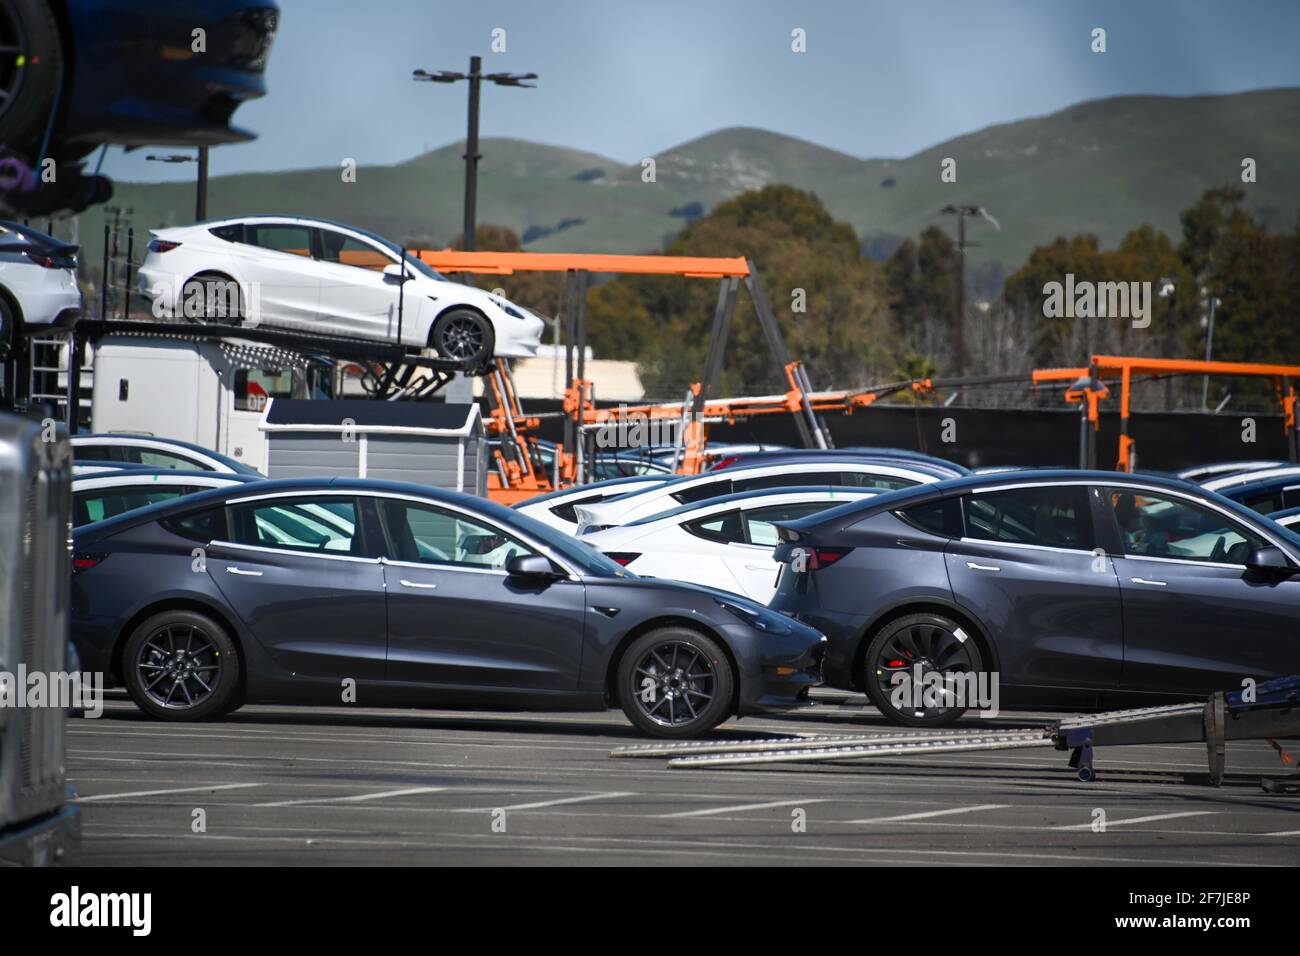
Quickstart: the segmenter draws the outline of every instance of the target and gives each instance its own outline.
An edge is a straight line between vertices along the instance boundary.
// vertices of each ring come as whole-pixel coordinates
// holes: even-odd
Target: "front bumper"
[[[810,691],[823,682],[823,659],[828,645],[825,637],[801,626],[795,633],[776,640],[765,634],[762,648],[753,647],[745,659],[739,660],[741,674],[737,712],[738,716],[779,712],[811,706]],[[734,639],[730,642],[733,649],[744,645]]]
[[[80,807],[71,801],[76,796],[68,787],[68,801],[48,815],[35,821],[26,821],[18,826],[0,831],[0,866],[46,866],[64,861],[79,848],[81,827]]]
[[[778,594],[769,607],[790,617],[794,620],[823,633],[828,639],[822,667],[825,685],[839,689],[856,689],[857,683],[853,663],[868,622],[866,616],[828,611],[819,607],[783,606],[784,595]]]

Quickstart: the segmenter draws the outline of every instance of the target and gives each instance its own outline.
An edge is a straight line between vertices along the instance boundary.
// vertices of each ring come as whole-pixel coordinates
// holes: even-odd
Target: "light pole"
[[[481,57],[471,56],[469,73],[446,71],[429,72],[421,69],[413,71],[413,80],[442,83],[451,83],[463,80],[469,80],[468,114],[466,150],[464,157],[466,164],[464,203],[463,243],[465,251],[475,250],[477,170],[478,161],[481,157],[478,151],[479,107],[481,82],[486,80],[500,86],[536,87],[524,81],[538,78],[536,73],[501,73],[485,74],[481,72]]]
[[[1000,224],[982,207],[948,204],[939,211],[943,214],[958,216],[958,232],[959,270],[957,278],[955,328],[955,373],[958,377],[964,374],[964,277],[967,242],[965,236],[965,221],[967,217],[977,215],[986,219],[1000,230]]]
[[[1205,357],[1206,363],[1212,360],[1212,348],[1216,310],[1220,300],[1214,296],[1209,296],[1209,308],[1207,324],[1207,331]],[[1208,373],[1203,376],[1202,399],[1202,411],[1208,410]]]
[[[208,156],[210,147],[200,146],[196,157],[182,154],[147,155],[145,160],[168,163],[176,163],[197,162],[197,174],[195,212],[195,221],[202,221],[207,218]]]
[[[1165,343],[1165,358],[1173,358],[1176,293],[1176,283],[1172,277],[1160,277],[1159,282],[1160,286],[1159,297],[1169,299],[1169,306],[1167,312]],[[1174,403],[1173,392],[1173,377],[1166,377],[1166,411],[1172,411]]]

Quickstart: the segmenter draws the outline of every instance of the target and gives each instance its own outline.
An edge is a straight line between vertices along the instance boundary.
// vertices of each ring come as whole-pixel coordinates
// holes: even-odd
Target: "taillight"
[[[834,548],[818,547],[813,549],[814,562],[813,566],[817,568],[825,568],[834,564],[843,558],[853,549],[849,548]]]
[[[721,459],[708,470],[713,471],[722,470],[734,464],[742,457],[738,455],[730,455]]]
[[[48,269],[61,268],[60,263],[53,257],[26,252],[25,255],[33,263]]]
[[[96,566],[106,558],[108,554],[102,553],[78,552],[74,554],[72,564],[74,574],[78,574]]]
[[[169,241],[155,238],[150,240],[148,247],[148,251],[152,253],[164,253],[173,250],[181,245],[181,242]]]
[[[606,552],[606,556],[621,566],[626,567],[642,555],[641,553],[623,552]]]

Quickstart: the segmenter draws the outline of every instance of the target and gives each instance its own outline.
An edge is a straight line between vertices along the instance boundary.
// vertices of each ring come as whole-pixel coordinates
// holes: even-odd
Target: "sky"
[[[260,134],[256,141],[212,150],[211,174],[334,166],[351,157],[362,165],[395,163],[465,137],[466,86],[413,82],[413,68],[465,70],[470,54],[482,55],[486,71],[537,72],[537,89],[484,87],[480,135],[505,136],[579,148],[629,164],[719,128],[757,126],[864,157],[900,157],[988,125],[1049,113],[1083,100],[1126,94],[1187,95],[1300,85],[1300,0],[720,0],[280,0],[281,20],[267,72],[268,96],[241,106],[234,121]],[[193,165],[161,165],[114,147],[102,171],[125,182],[193,178]],[[1092,30],[1106,29],[1106,53],[1091,52]],[[806,53],[791,51],[793,29],[806,35]],[[505,52],[491,51],[495,29],[504,30]]]

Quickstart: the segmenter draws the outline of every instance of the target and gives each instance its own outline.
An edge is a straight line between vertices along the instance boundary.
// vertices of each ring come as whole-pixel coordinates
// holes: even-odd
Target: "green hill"
[[[850,222],[864,238],[912,235],[943,218],[937,210],[947,202],[982,204],[1002,223],[1000,233],[981,221],[971,225],[972,258],[1017,267],[1033,247],[1064,233],[1096,232],[1110,246],[1131,228],[1145,222],[1176,235],[1179,214],[1208,187],[1239,181],[1241,159],[1252,156],[1258,163],[1258,182],[1247,187],[1249,204],[1276,228],[1291,228],[1300,197],[1300,88],[1184,98],[1131,96],[1086,102],[1052,114],[988,128],[952,139],[907,158],[863,160],[791,137],[753,128],[722,129],[656,155],[656,183],[642,182],[642,167],[571,149],[507,139],[487,139],[481,145],[479,221],[512,227],[534,251],[638,252],[659,249],[688,219],[745,190],[780,181],[817,193],[836,218]],[[208,206],[212,216],[259,212],[293,212],[350,222],[403,241],[443,245],[460,233],[464,146],[458,142],[390,167],[360,167],[356,183],[343,183],[339,167],[213,178]],[[118,183],[114,204],[132,209],[136,230],[189,221],[194,196],[191,185]],[[83,215],[81,227],[88,263],[98,262],[102,212]],[[940,182],[940,163],[947,156],[957,160],[958,183]]]

